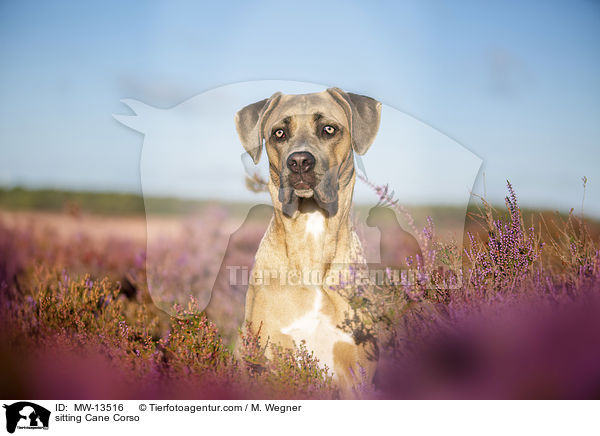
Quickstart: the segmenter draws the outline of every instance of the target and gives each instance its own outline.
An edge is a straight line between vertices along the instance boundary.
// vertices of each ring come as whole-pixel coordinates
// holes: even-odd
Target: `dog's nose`
[[[287,165],[290,170],[295,173],[303,173],[308,172],[314,168],[315,162],[315,157],[311,153],[307,152],[294,152],[288,157],[287,161]]]

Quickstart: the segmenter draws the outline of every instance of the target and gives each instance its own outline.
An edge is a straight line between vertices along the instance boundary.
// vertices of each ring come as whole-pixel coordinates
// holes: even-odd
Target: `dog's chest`
[[[354,343],[351,335],[343,331],[335,326],[330,317],[322,312],[325,296],[322,290],[318,286],[305,291],[311,293],[313,300],[313,305],[309,311],[301,315],[289,324],[281,329],[281,333],[288,335],[298,344],[304,340],[309,351],[313,351],[319,360],[321,366],[326,365],[336,378],[334,370],[334,348],[336,343],[343,342],[352,344]]]
[[[306,214],[304,225],[304,232],[305,238],[310,237],[316,240],[321,238],[325,230],[325,218],[320,211],[316,211]]]

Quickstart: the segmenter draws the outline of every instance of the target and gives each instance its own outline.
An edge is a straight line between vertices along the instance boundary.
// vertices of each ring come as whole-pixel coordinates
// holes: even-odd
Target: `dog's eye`
[[[335,128],[329,125],[323,127],[323,132],[328,135],[330,135],[330,136],[334,134],[336,130]]]
[[[279,129],[273,132],[273,136],[277,139],[281,139],[285,138],[285,132],[283,129]]]

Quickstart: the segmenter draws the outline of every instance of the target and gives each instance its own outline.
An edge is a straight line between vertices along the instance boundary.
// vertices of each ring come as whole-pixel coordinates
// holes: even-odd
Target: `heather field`
[[[148,241],[142,201],[139,197],[104,194],[91,195],[17,190],[0,194],[0,391],[8,398],[69,399],[338,398],[330,374],[301,343],[296,350],[276,349],[272,360],[267,361],[256,337],[239,335],[245,290],[223,280],[221,259],[210,251],[215,242],[229,241],[226,258],[233,264],[250,265],[264,230],[264,210],[245,224],[244,232],[230,238],[239,209],[234,205],[197,204],[200,216],[183,223],[172,214],[191,205],[163,198],[164,214],[148,218],[166,239]],[[493,207],[482,200],[472,200],[466,222],[415,219],[415,237],[421,249],[422,260],[414,264],[417,280],[409,283],[393,281],[354,290],[352,305],[366,317],[368,333],[378,336],[380,362],[374,385],[359,383],[357,398],[600,399],[600,224],[575,212],[562,214],[520,209],[514,189],[508,184],[506,205]],[[156,243],[168,271],[184,271],[162,276],[161,289],[182,295],[183,281],[214,295],[206,311],[196,296],[172,305],[168,313],[158,308],[148,290],[147,247]],[[374,198],[380,206],[402,215],[406,213],[384,188],[374,186]],[[464,238],[459,242],[446,235],[464,227]]]

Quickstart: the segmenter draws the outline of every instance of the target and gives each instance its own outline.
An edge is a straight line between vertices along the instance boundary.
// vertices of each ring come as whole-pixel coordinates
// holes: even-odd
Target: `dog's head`
[[[361,155],[367,151],[375,138],[379,127],[381,103],[369,97],[348,93],[336,88],[331,88],[319,93],[294,95],[275,94],[269,98],[244,107],[235,115],[236,128],[243,145],[255,163],[259,161],[264,141],[269,161],[271,179],[279,188],[279,198],[284,213],[292,215],[298,203],[298,198],[312,198],[331,216],[337,214],[339,185],[346,186],[354,173],[353,150]]]

